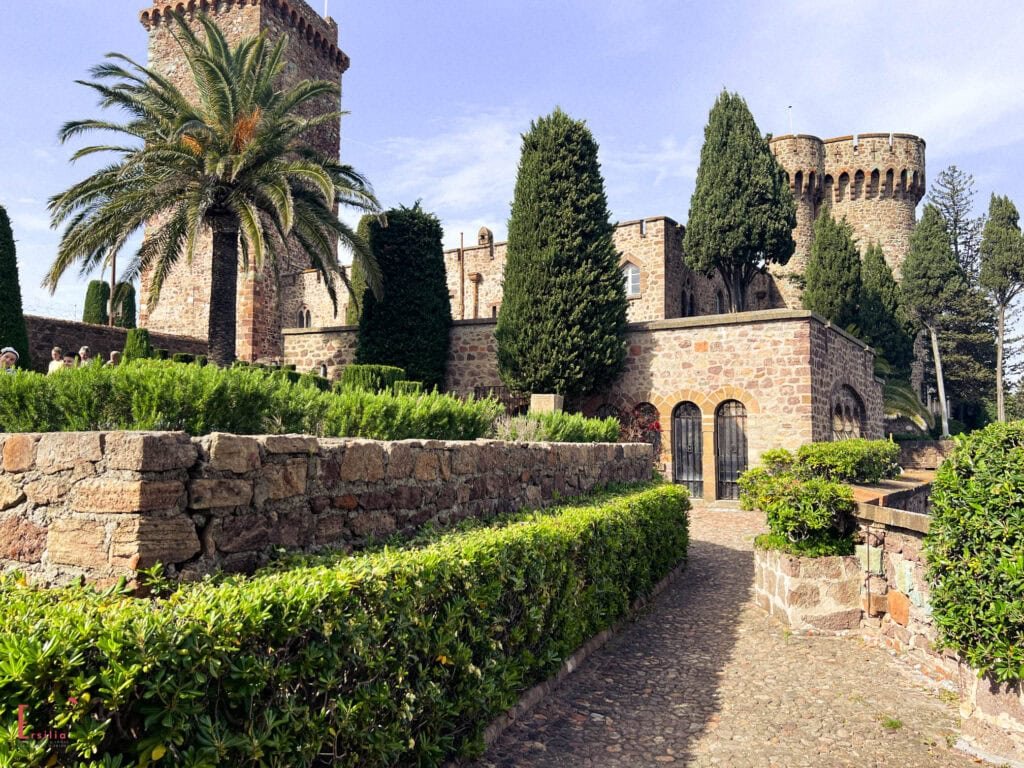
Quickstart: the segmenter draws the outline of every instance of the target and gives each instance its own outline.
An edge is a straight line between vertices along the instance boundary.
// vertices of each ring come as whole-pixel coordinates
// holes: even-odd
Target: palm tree
[[[319,272],[336,307],[335,278],[350,286],[336,254],[339,241],[347,245],[363,266],[370,288],[379,292],[379,273],[366,242],[335,214],[339,204],[378,214],[380,208],[367,181],[355,170],[315,151],[307,142],[310,129],[339,120],[341,112],[318,110],[325,102],[340,99],[340,86],[330,81],[308,80],[283,90],[275,85],[285,66],[286,37],[271,46],[264,33],[243,40],[232,50],[218,27],[206,15],[198,15],[206,37],[202,41],[177,14],[175,36],[181,46],[198,95],[191,100],[164,76],[116,52],[90,71],[96,82],[78,81],[101,94],[101,106],[127,112],[127,121],[83,120],[66,123],[58,133],[62,142],[89,131],[110,131],[126,142],[85,147],[74,154],[73,160],[97,153],[113,153],[118,159],[49,201],[53,227],[66,224],[56,259],[43,283],[53,292],[67,268],[77,262],[83,274],[113,258],[148,221],[151,227],[121,280],[131,280],[146,272],[150,279],[150,302],[157,302],[164,279],[183,256],[191,261],[203,232],[212,232],[212,280],[208,331],[210,359],[220,365],[231,364],[235,355],[238,262],[260,266],[268,256],[275,266],[286,257],[289,240],[299,245]]]

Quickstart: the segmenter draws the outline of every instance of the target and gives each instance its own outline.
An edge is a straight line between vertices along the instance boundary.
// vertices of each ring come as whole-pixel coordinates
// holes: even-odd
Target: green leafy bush
[[[74,588],[52,590],[29,588],[12,575],[0,579],[0,721],[16,723],[18,703],[27,702],[30,728],[57,727],[70,731],[68,757],[105,761],[102,765],[174,765],[353,766],[440,765],[450,756],[479,754],[484,728],[532,685],[550,676],[574,649],[627,614],[628,608],[687,556],[689,502],[684,488],[666,485],[524,516],[508,524],[446,535],[423,547],[383,550],[324,565],[301,567],[215,583],[188,584],[167,597],[144,600]],[[47,751],[43,742],[17,741],[11,727],[0,738],[0,762],[13,766],[44,765]]]
[[[196,435],[219,431],[241,434],[286,433],[361,437],[386,440],[414,438],[472,440],[488,434],[502,407],[495,400],[464,400],[441,394],[400,395],[359,390],[323,391],[324,380],[292,371],[272,371],[250,366],[227,368],[147,360],[139,360],[110,368],[99,365],[61,371],[51,377],[26,372],[0,378],[0,432],[74,431],[107,429],[180,430]]]
[[[173,362],[182,363],[190,363],[195,362],[195,356],[187,353],[173,353],[170,358]]]
[[[135,328],[128,331],[123,352],[122,361],[126,363],[135,360],[152,358],[154,353],[148,330]]]
[[[397,380],[392,387],[392,391],[396,394],[419,394],[423,392],[423,383],[418,381]]]
[[[954,453],[940,466],[931,494],[931,528],[925,540],[933,615],[944,642],[974,668],[993,675],[999,682],[1024,680],[1024,493],[1024,421],[993,425],[957,438]]]
[[[900,452],[898,444],[888,440],[849,439],[833,442],[812,443],[800,447],[797,453],[795,465],[796,471],[804,477],[819,477],[839,482],[874,483],[882,479],[896,477],[900,471],[898,463]]]
[[[578,443],[615,442],[619,441],[620,425],[618,419],[611,417],[604,419],[588,418],[581,415],[562,412],[552,413],[528,413],[523,416],[499,418],[495,423],[493,436],[498,440],[518,441],[569,442]]]
[[[402,368],[384,365],[367,365],[351,364],[342,369],[341,376],[336,386],[340,389],[358,389],[373,392],[383,392],[392,388],[397,381],[406,380],[406,373]]]

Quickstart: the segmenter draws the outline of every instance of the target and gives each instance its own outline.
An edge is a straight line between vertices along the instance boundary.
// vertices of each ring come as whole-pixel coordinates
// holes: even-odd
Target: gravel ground
[[[760,514],[702,509],[693,513],[690,564],[685,574],[654,600],[645,615],[614,637],[548,698],[508,730],[477,764],[477,768],[515,768],[555,766],[616,767],[673,764],[698,768],[717,765],[726,768],[833,766],[916,768],[975,766],[977,762],[949,748],[956,738],[956,695],[938,689],[882,649],[869,647],[857,638],[796,637],[753,605],[752,539],[761,529]]]

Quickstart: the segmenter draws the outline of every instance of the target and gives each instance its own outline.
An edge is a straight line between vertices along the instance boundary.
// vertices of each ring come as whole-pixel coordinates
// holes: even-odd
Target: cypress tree
[[[364,291],[356,354],[356,363],[396,366],[405,370],[407,379],[421,381],[428,387],[443,386],[448,355],[451,312],[444,266],[441,225],[435,215],[425,212],[418,203],[412,208],[401,207],[388,212],[386,226],[375,218],[368,221],[368,243],[381,272],[382,292],[379,298],[371,291]]]
[[[885,258],[881,247],[873,242],[865,251],[861,267],[861,300],[857,324],[862,338],[874,347],[892,367],[895,377],[901,379],[908,378],[913,358],[913,338],[909,330],[909,321],[902,303],[901,291]]]
[[[115,290],[114,311],[114,325],[121,328],[132,329],[136,327],[136,292],[133,283],[118,283]]]
[[[101,280],[93,280],[88,283],[81,322],[99,325],[107,325],[109,320],[108,309],[110,294],[109,284]]]
[[[684,260],[694,271],[709,276],[717,270],[723,277],[729,296],[731,312],[744,310],[747,288],[754,277],[769,263],[786,264],[796,248],[791,232],[796,227],[796,208],[784,171],[770,151],[767,140],[761,134],[744,100],[723,90],[710,112],[684,239]]]
[[[350,291],[349,300],[347,305],[345,322],[349,325],[358,325],[360,320],[364,297],[367,286],[366,278],[362,263],[358,260],[354,260],[349,272],[349,281]],[[379,217],[368,214],[361,217],[357,229],[357,234],[365,241],[369,240],[371,223],[378,221]]]
[[[952,251],[949,234],[939,210],[930,204],[925,206],[923,216],[912,232],[909,252],[902,268],[902,289],[908,313],[928,331],[931,342],[942,421],[942,437],[949,437],[948,414],[941,356],[938,335],[954,295],[964,290],[964,279]]]
[[[148,330],[144,328],[137,328],[129,330],[126,336],[125,346],[122,355],[123,362],[127,362],[139,359],[146,359],[154,357],[154,350],[150,339]]]
[[[19,355],[18,367],[29,368],[31,364],[28,339],[23,310],[14,237],[9,217],[4,207],[0,204],[0,346],[10,346],[16,349]]]
[[[596,142],[583,121],[574,120],[558,108],[551,115],[535,120],[524,138],[509,222],[503,298],[496,329],[499,369],[503,380],[512,390],[555,393],[574,399],[600,390],[617,378],[625,359],[624,341],[627,309],[624,280],[618,264]]]
[[[860,255],[853,237],[852,227],[844,220],[837,222],[833,217],[830,210],[825,209],[815,222],[813,242],[806,270],[806,282],[802,299],[804,307],[820,315],[843,329],[847,329],[857,323],[862,280]]]
[[[996,305],[997,315],[996,350],[996,367],[997,417],[1001,422],[1006,420],[1004,393],[1005,328],[1007,311],[1014,300],[1024,289],[1024,245],[1019,224],[1019,214],[1011,199],[993,194],[990,201],[989,214],[984,228],[980,249],[980,286],[989,293]]]

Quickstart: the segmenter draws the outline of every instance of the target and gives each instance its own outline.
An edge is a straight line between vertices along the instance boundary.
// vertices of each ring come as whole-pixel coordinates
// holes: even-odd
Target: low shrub
[[[0,580],[0,720],[15,723],[20,702],[30,729],[59,728],[69,731],[68,756],[102,765],[178,765],[351,766],[440,765],[449,757],[479,754],[484,727],[585,641],[627,614],[628,608],[687,556],[689,503],[685,489],[668,485],[633,492],[596,504],[533,514],[507,525],[449,534],[422,548],[384,550],[317,566],[185,586],[167,597],[144,600],[74,588],[51,590],[31,588],[12,575]],[[0,738],[0,762],[14,767],[45,764],[47,743],[16,740],[12,726]]]
[[[933,616],[944,642],[973,667],[1003,682],[1024,680],[1024,490],[1024,421],[1005,424],[997,423],[957,438],[954,452],[939,468],[931,493],[931,525],[925,541]]]
[[[493,400],[463,400],[442,394],[402,395],[355,390],[324,392],[322,379],[289,371],[268,371],[250,365],[228,368],[146,360],[108,368],[98,365],[66,370],[50,377],[26,372],[0,378],[0,432],[84,431],[109,429],[180,430],[196,435],[219,431],[241,434],[286,433],[359,437],[387,440],[413,438],[436,439],[475,439],[487,435],[502,406]]]
[[[398,380],[393,383],[392,390],[395,394],[411,394],[413,395],[423,393],[423,383],[418,381]]]
[[[619,441],[620,427],[619,421],[613,417],[603,419],[587,418],[581,415],[561,412],[553,413],[528,413],[522,416],[500,418],[495,423],[493,435],[498,440],[533,442],[573,442],[578,443],[615,442]]]
[[[373,392],[383,392],[391,389],[397,381],[407,379],[405,371],[399,367],[383,365],[361,365],[351,364],[342,369],[340,378],[336,385],[337,389],[358,389]]]
[[[134,360],[153,358],[154,352],[148,330],[143,328],[136,328],[128,331],[126,337],[122,358],[122,362],[130,362]]]
[[[882,479],[897,477],[900,471],[898,463],[900,452],[898,444],[888,440],[849,439],[833,442],[813,443],[801,446],[797,452],[795,466],[797,472],[806,478],[818,477],[840,482],[875,483]]]

